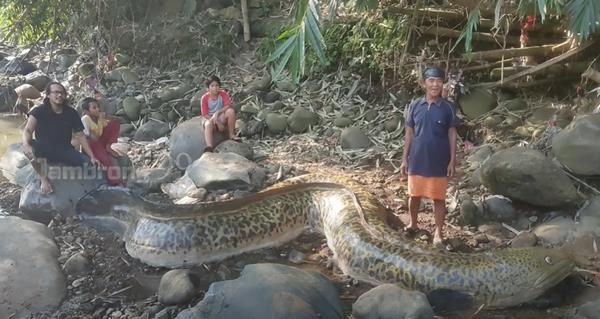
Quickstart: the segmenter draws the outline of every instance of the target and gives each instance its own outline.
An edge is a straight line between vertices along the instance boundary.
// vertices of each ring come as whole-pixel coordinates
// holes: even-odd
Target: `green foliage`
[[[560,17],[565,15],[568,22],[569,31],[581,39],[585,40],[598,31],[600,27],[600,1],[596,0],[519,0],[516,16],[520,21],[530,15],[539,16],[543,24],[548,16],[553,16]],[[480,10],[479,5],[470,12],[468,21],[460,36],[459,41],[465,40],[465,52],[471,52],[472,48],[472,36],[476,29],[478,21],[473,21],[480,16]],[[496,12],[495,17],[497,26],[502,16],[499,11],[505,0],[496,0]]]
[[[597,32],[600,26],[600,2],[596,0],[571,0],[567,5],[566,11],[568,12],[570,18],[569,21],[569,29],[580,36],[581,38],[586,39],[593,33]]]
[[[306,44],[308,44],[322,66],[326,66],[328,62],[326,55],[326,46],[321,32],[320,11],[319,9],[320,1],[316,0],[297,0],[295,3],[295,19],[288,29],[281,33],[278,38],[278,44],[266,62],[274,64],[273,78],[277,79],[286,68],[294,82],[298,83],[300,79],[305,74],[306,57],[311,56],[308,61],[312,61],[312,55],[306,52]],[[335,16],[340,2],[350,3],[356,10],[368,10],[377,8],[379,4],[379,0],[328,0],[331,17]],[[340,38],[336,38],[332,43],[339,42]]]
[[[396,64],[395,58],[399,57],[401,51],[406,44],[407,35],[409,30],[407,17],[401,15],[396,19],[385,19],[367,16],[354,23],[337,23],[326,26],[323,31],[325,43],[328,43],[326,54],[330,59],[346,65],[358,72],[362,73],[381,74]]]
[[[300,0],[296,2],[294,23],[288,29],[281,33],[277,40],[281,42],[276,49],[267,60],[267,63],[274,63],[275,67],[272,77],[276,80],[280,75],[287,66],[287,68],[294,82],[298,83],[305,71],[305,43],[308,43],[323,64],[327,63],[324,52],[324,47],[323,38],[320,29],[320,13],[315,0]]]
[[[80,1],[68,0],[57,1],[53,0],[39,0],[35,1],[21,0],[0,0],[0,29],[5,40],[20,43],[31,43],[36,41],[41,37],[46,35],[51,38],[58,38],[60,35],[58,31],[64,28],[69,22],[70,13],[77,9],[80,5]]]
[[[464,28],[451,51],[453,51],[462,40],[465,40],[465,52],[472,52],[472,40],[473,32],[476,32],[478,26],[481,18],[481,12],[478,4],[478,6],[470,12],[466,27]]]

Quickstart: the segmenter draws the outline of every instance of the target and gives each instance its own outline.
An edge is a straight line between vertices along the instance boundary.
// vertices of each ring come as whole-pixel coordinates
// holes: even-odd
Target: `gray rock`
[[[170,146],[170,155],[171,159],[177,168],[181,169],[185,169],[202,155],[206,146],[204,135],[204,124],[205,118],[198,116],[182,123],[173,129],[169,140]],[[220,133],[214,133],[215,145],[217,145],[225,139]]]
[[[32,174],[36,173],[35,172],[29,161],[22,151],[22,143],[16,143],[8,146],[0,161],[0,169],[4,177],[11,183],[24,187]]]
[[[120,136],[126,136],[133,132],[135,128],[132,124],[121,124],[120,127]]]
[[[471,91],[469,94],[461,96],[458,102],[465,115],[470,119],[474,119],[491,110],[495,108],[497,104],[497,100],[495,95],[489,90],[485,89],[476,89]]]
[[[227,140],[218,145],[215,151],[219,153],[234,153],[244,157],[249,160],[253,160],[254,153],[252,147],[248,144]]]
[[[192,89],[188,84],[184,83],[183,83],[176,86],[166,87],[161,89],[157,92],[157,96],[161,101],[166,102],[171,101],[171,100],[183,97],[185,93]]]
[[[140,127],[136,132],[134,136],[134,140],[139,141],[151,141],[167,135],[170,129],[168,124],[166,123],[153,120],[149,120]]]
[[[486,197],[483,203],[483,207],[487,215],[494,220],[502,222],[509,222],[515,219],[516,215],[516,212],[509,198],[497,195]]]
[[[479,169],[482,165],[494,152],[493,146],[488,144],[484,144],[479,146],[472,150],[471,154],[468,156],[466,161],[470,164],[470,169]]]
[[[201,112],[201,99],[202,97],[205,93],[205,91],[197,91],[192,97],[190,101],[190,105],[189,107],[191,114],[195,115],[199,115]]]
[[[597,319],[600,312],[600,301],[589,301],[577,307],[574,314],[571,318],[574,319]]]
[[[17,94],[13,87],[7,86],[0,86],[0,112],[5,112],[12,111],[13,108],[17,100]]]
[[[120,102],[119,98],[113,97],[109,97],[103,99],[99,101],[102,111],[106,113],[108,115],[113,115],[117,112]]]
[[[249,83],[243,91],[249,94],[253,94],[259,91],[264,91],[268,89],[269,89],[270,85],[271,85],[272,79],[269,73],[268,72],[265,76],[258,78],[255,80]]]
[[[195,161],[186,170],[186,175],[190,177],[198,188],[215,189],[257,189],[261,187],[265,179],[266,175],[265,171],[256,164],[237,154],[233,153],[204,153],[201,158]]]
[[[520,98],[516,98],[516,99],[507,100],[503,101],[500,103],[500,107],[504,107],[509,110],[512,111],[526,110],[528,106],[527,103],[524,99]]]
[[[398,319],[402,318],[411,319],[432,319],[434,315],[433,310],[429,303],[425,294],[417,291],[409,291],[392,284],[383,284],[370,290],[359,297],[352,307],[352,314],[355,319]]]
[[[279,100],[281,97],[280,93],[279,93],[275,91],[271,91],[267,93],[263,99],[263,102],[266,103],[273,103]]]
[[[46,74],[41,71],[38,70],[26,75],[25,77],[26,83],[31,85],[33,86],[41,92],[42,92],[46,89],[47,84],[51,82],[51,80]]]
[[[556,135],[554,137],[552,141],[552,150],[558,160],[564,165],[577,174],[584,175],[600,175],[600,143],[597,142],[600,135],[600,113],[584,116],[574,121]]]
[[[168,307],[164,309],[155,314],[154,319],[171,319],[176,318],[177,313],[177,309],[174,307]]]
[[[314,125],[317,121],[318,115],[302,107],[296,107],[288,119],[288,124],[292,132],[297,133],[302,133],[306,131],[310,127],[308,126]]]
[[[546,207],[553,207],[572,204],[578,202],[578,195],[574,186],[570,179],[560,168],[538,151],[521,147],[513,147],[496,152],[486,161],[482,167],[481,175],[483,183],[492,193],[499,194],[531,204]]]
[[[18,74],[23,75],[27,75],[33,72],[37,69],[33,64],[26,60],[19,58],[21,57],[17,57],[7,62],[1,69],[0,72],[4,73],[10,76]]]
[[[600,236],[600,196],[596,196],[589,199],[580,209],[577,214],[579,217],[579,222],[577,225],[577,232],[581,234],[590,233],[597,236]]]
[[[185,269],[175,269],[177,270],[172,270],[164,274],[161,279],[158,290],[158,301],[163,304],[168,305],[173,305],[184,304],[192,300],[196,295],[196,290],[191,278],[191,274],[189,270]]]
[[[533,231],[537,237],[543,242],[550,245],[559,245],[564,243],[568,240],[572,238],[576,230],[576,224],[572,219],[561,217],[558,218],[555,218],[543,224],[536,226]]]
[[[460,221],[461,225],[477,225],[481,222],[479,209],[472,199],[468,194],[459,194],[459,199],[460,205],[459,209],[460,213]]]
[[[200,190],[206,190],[202,188],[197,188],[192,179],[188,175],[184,175],[171,183],[166,183],[161,185],[161,190],[171,198],[174,199],[180,199],[190,195],[194,194]]]
[[[342,130],[341,135],[341,145],[342,149],[363,149],[369,147],[371,143],[370,139],[357,127],[349,127]]]
[[[344,117],[336,117],[333,122],[334,126],[342,128],[350,126],[353,122],[352,119]]]
[[[325,276],[317,272],[310,272],[283,265],[263,263],[245,266],[238,279],[212,283],[204,299],[193,308],[184,310],[178,315],[176,319],[218,319],[263,318],[309,319],[325,318],[330,319],[344,319],[342,306],[335,286],[329,282]]]
[[[0,318],[9,318],[20,319],[28,317],[32,313],[47,311],[51,312],[60,304],[66,293],[66,282],[57,260],[60,252],[54,241],[51,231],[42,224],[10,216],[0,219],[0,265],[0,288]]]
[[[265,120],[268,130],[276,134],[283,133],[286,129],[288,125],[287,118],[287,116],[274,113],[268,113],[266,116],[266,122]]]
[[[69,275],[76,275],[87,274],[91,270],[90,265],[89,259],[81,253],[76,253],[69,258],[65,263],[63,267],[64,272]]]
[[[287,92],[292,92],[296,89],[296,85],[292,82],[287,80],[281,80],[276,82],[276,85],[279,90]]]
[[[142,105],[141,104],[136,98],[130,96],[128,97],[127,97],[122,101],[123,109],[126,115],[129,119],[134,121],[138,120],[142,109]]]
[[[513,238],[510,243],[511,247],[516,248],[532,247],[536,245],[538,240],[537,236],[533,232],[527,231],[523,231],[518,235]]]
[[[394,132],[398,127],[400,123],[400,116],[394,115],[393,115],[389,118],[391,119],[386,120],[384,124],[384,127],[387,132]]]
[[[248,103],[241,106],[241,112],[252,114],[257,114],[261,111],[260,110],[255,104],[251,103]]]
[[[162,184],[166,183],[170,183],[182,176],[178,171],[167,168],[143,168],[137,170],[134,177],[128,181],[128,187],[141,190],[143,193],[148,192],[153,192],[160,191]]]
[[[22,191],[19,204],[19,208],[28,218],[47,224],[51,219],[54,214],[59,213],[63,216],[74,216],[75,212],[74,208],[79,199],[88,193],[106,182],[102,172],[95,169],[84,169],[79,167],[49,166],[48,171],[48,176],[53,188],[53,193],[49,194],[43,194],[40,190],[40,181],[37,174],[32,174],[28,180]]]

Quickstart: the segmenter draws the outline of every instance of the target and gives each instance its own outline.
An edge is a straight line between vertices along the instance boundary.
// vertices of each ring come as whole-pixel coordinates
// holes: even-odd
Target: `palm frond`
[[[267,63],[271,63],[275,62],[275,67],[272,74],[273,79],[278,79],[286,66],[294,83],[298,83],[305,71],[306,41],[308,43],[319,59],[321,63],[326,64],[327,60],[325,56],[325,47],[320,28],[320,13],[315,0],[300,0],[296,2],[295,19],[291,27],[280,34],[278,40],[283,41],[267,59]]]
[[[479,24],[481,16],[481,12],[478,4],[469,14],[469,18],[465,27],[462,31],[457,41],[451,50],[452,52],[456,48],[463,39],[465,43],[465,51],[468,53],[472,51],[472,44],[473,32],[477,31],[477,28]]]
[[[583,39],[587,39],[590,35],[598,30],[600,26],[600,2],[596,0],[570,0],[566,7],[566,10],[569,16],[569,29]]]

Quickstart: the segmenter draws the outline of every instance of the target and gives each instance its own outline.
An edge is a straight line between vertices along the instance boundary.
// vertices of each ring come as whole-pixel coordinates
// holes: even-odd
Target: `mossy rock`
[[[345,117],[336,117],[333,122],[334,126],[341,128],[347,127],[353,124],[353,123],[352,119]]]
[[[398,127],[400,123],[400,117],[396,115],[394,115],[384,123],[384,129],[388,132],[394,132]]]
[[[524,99],[520,98],[515,98],[517,99],[506,100],[500,103],[500,106],[512,111],[526,110],[528,108],[528,104],[527,103]]]
[[[142,106],[140,102],[136,99],[133,97],[127,97],[123,100],[122,105],[123,103],[123,109],[125,113],[129,119],[134,121],[139,119],[141,111]]]
[[[123,66],[128,64],[131,60],[131,57],[128,55],[120,53],[118,53],[115,55],[115,59],[119,66]]]
[[[488,90],[479,88],[475,88],[477,89],[472,89],[470,93],[460,97],[458,102],[463,113],[466,116],[470,119],[474,119],[494,109],[497,105],[497,100],[495,94]]]
[[[269,113],[266,115],[266,119],[265,121],[267,126],[269,130],[270,131],[276,134],[283,133],[286,129],[288,127],[287,116],[278,114],[276,113]]]
[[[82,78],[86,78],[90,76],[94,72],[95,68],[95,65],[92,63],[84,63],[78,66],[78,73]]]

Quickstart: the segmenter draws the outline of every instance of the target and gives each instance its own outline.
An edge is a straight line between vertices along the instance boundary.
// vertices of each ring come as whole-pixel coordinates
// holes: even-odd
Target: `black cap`
[[[423,79],[426,80],[426,79],[431,77],[435,77],[443,79],[445,78],[445,73],[441,68],[437,67],[427,67],[423,72]]]

